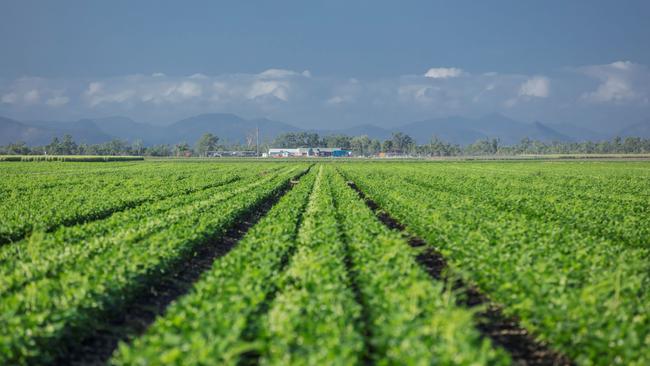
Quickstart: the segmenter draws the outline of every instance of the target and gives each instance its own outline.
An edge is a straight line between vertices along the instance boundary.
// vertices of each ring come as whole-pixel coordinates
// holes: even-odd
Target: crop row
[[[369,168],[358,166],[342,166],[345,175],[351,179],[385,210],[404,223],[412,231],[440,249],[455,269],[504,306],[507,313],[518,316],[526,327],[581,364],[647,364],[650,360],[650,275],[649,248],[639,233],[646,229],[641,224],[648,221],[647,206],[618,208],[620,227],[613,226],[604,216],[597,197],[606,195],[598,185],[588,188],[579,172],[574,172],[580,188],[570,185],[552,187],[554,197],[539,187],[528,191],[528,197],[516,194],[531,186],[529,176],[498,170],[508,164],[493,166],[504,182],[493,176],[487,177],[467,168],[458,179],[451,179],[449,170],[431,168],[425,173],[415,167],[401,169]],[[571,203],[578,208],[573,209],[562,202],[584,194],[594,195],[594,200],[576,200]],[[630,186],[642,190],[643,183],[631,179]],[[548,186],[555,185],[550,177],[546,177]],[[619,187],[620,195],[626,192]]]
[[[351,284],[351,279],[345,265],[346,252],[340,233],[334,210],[333,198],[331,194],[331,176],[321,170],[321,178],[316,183],[313,195],[306,210],[302,226],[298,235],[298,248],[289,265],[286,272],[276,279],[279,293],[263,318],[260,333],[266,344],[261,360],[261,364],[280,365],[313,365],[336,364],[343,365],[360,363],[364,348],[363,334],[360,325],[362,307],[356,300]]]
[[[111,362],[118,365],[217,364],[237,364],[253,361],[262,364],[356,364],[366,362],[377,364],[508,364],[508,357],[480,337],[474,328],[471,311],[455,307],[454,294],[444,291],[441,283],[434,282],[415,262],[414,254],[402,236],[385,227],[345,183],[341,176],[330,167],[321,167],[318,172],[309,174],[273,208],[242,240],[235,249],[215,262],[212,269],[196,284],[192,292],[175,303],[144,334],[129,345],[122,344]]]
[[[256,348],[256,343],[245,341],[244,336],[249,322],[274,290],[273,280],[283,269],[295,247],[295,242],[304,207],[312,190],[316,174],[312,170],[267,213],[246,235],[231,252],[214,262],[213,266],[195,285],[191,292],[174,303],[167,309],[165,316],[158,319],[143,336],[136,338],[131,346],[122,344],[113,358],[112,363],[123,365],[159,365],[182,364],[186,365],[235,364],[242,354]]]
[[[193,166],[171,169],[160,169],[156,166],[137,169],[115,169],[111,170],[72,176],[65,172],[59,174],[37,175],[28,174],[16,175],[7,174],[0,185],[2,189],[0,207],[3,214],[0,218],[0,244],[21,239],[33,231],[47,231],[62,225],[68,225],[105,218],[113,213],[167,197],[182,195],[223,184],[224,180],[232,181],[261,173],[267,170],[261,166],[251,166],[247,170],[240,166],[221,165],[215,166]]]
[[[248,185],[231,185],[222,192],[204,197],[139,220],[128,221],[110,221],[114,229],[104,228],[105,235],[84,237],[82,226],[63,228],[55,232],[34,236],[26,244],[27,248],[58,248],[64,256],[69,244],[74,251],[76,245],[68,238],[77,235],[83,238],[78,243],[91,254],[64,261],[62,265],[53,265],[46,275],[38,274],[28,283],[2,295],[0,304],[0,364],[19,364],[35,362],[51,362],[67,343],[77,342],[100,324],[106,316],[134,298],[138,292],[193,254],[197,247],[219,237],[243,215],[259,205],[286,185],[288,180],[303,170],[301,165],[276,174],[269,174]],[[26,267],[38,271],[41,263],[32,266],[28,260]],[[53,261],[63,260],[58,256],[54,256]]]
[[[214,187],[183,195],[173,196],[113,214],[109,218],[71,227],[61,227],[50,235],[36,234],[29,238],[0,248],[0,293],[5,295],[28,283],[45,276],[51,276],[60,271],[65,269],[68,264],[73,264],[81,259],[89,259],[111,248],[113,244],[148,236],[165,229],[169,221],[183,215],[189,215],[196,207],[197,203],[205,202],[214,203],[224,201],[245,190],[260,185],[256,180],[232,181],[231,177],[225,176],[218,186],[216,181]],[[134,228],[125,231],[119,228]],[[110,241],[101,240],[109,237]]]
[[[507,180],[496,174],[469,175],[465,174],[452,174],[436,175],[435,181],[431,181],[431,173],[423,170],[413,171],[406,165],[397,169],[409,171],[404,175],[407,182],[433,190],[444,191],[455,195],[468,196],[494,206],[500,210],[517,212],[578,230],[632,246],[645,246],[650,235],[650,222],[639,222],[650,217],[650,189],[643,179],[626,176],[619,177],[612,175],[605,181],[595,179],[589,176],[552,177],[554,184],[549,184],[549,177],[539,175],[519,177],[509,175]]]
[[[336,204],[336,211],[348,248],[363,302],[367,306],[370,325],[371,343],[375,353],[373,362],[377,364],[476,364],[508,364],[508,359],[502,351],[493,349],[488,340],[479,338],[472,319],[472,312],[456,306],[453,293],[444,290],[441,282],[433,281],[414,260],[414,255],[401,235],[389,229],[377,220],[374,214],[346,184],[341,175],[337,174],[333,177],[332,189]]]

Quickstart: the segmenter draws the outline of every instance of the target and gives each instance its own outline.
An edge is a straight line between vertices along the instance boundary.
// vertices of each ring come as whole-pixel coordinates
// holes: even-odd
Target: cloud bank
[[[205,75],[197,72],[186,76],[173,76],[159,73],[85,79],[53,79],[25,77],[14,80],[0,80],[0,114],[22,119],[69,119],[115,115],[124,115],[149,123],[166,123],[195,114],[210,112],[231,112],[247,117],[265,117],[287,121],[305,127],[340,127],[368,123],[384,126],[394,125],[415,120],[452,115],[474,116],[496,112],[506,113],[519,119],[581,122],[585,124],[620,113],[628,118],[650,117],[650,72],[646,66],[627,61],[617,61],[609,64],[567,68],[547,75],[486,72],[471,72],[455,67],[432,67],[424,72],[384,78],[362,80],[319,75],[308,70],[292,70],[273,68],[254,74]]]

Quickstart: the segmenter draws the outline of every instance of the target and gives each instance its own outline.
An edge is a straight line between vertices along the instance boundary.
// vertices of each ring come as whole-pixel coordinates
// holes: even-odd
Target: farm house
[[[284,157],[347,157],[351,156],[351,151],[338,148],[312,147],[305,147],[301,148],[270,148],[267,155],[269,157],[275,157],[279,158]]]

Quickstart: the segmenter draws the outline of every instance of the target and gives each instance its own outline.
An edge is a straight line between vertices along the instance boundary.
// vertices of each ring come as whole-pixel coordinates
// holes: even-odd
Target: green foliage
[[[504,305],[506,313],[518,316],[528,329],[581,364],[626,364],[641,365],[650,363],[650,267],[648,246],[650,209],[647,199],[649,193],[647,165],[643,163],[580,164],[576,163],[485,163],[477,164],[461,163],[436,165],[410,164],[389,164],[369,167],[343,165],[344,172],[385,209],[416,233],[441,250],[455,270],[477,285],[495,301]]]
[[[207,151],[212,151],[216,149],[219,138],[211,133],[204,133],[199,139],[196,144],[195,150],[199,156],[207,156]]]
[[[212,269],[203,276],[192,292],[170,307],[165,316],[159,319],[146,333],[129,346],[122,344],[111,362],[118,365],[219,364],[236,364],[244,352],[259,348],[258,344],[244,338],[245,333],[256,319],[256,313],[274,290],[273,280],[282,269],[284,263],[295,248],[295,240],[302,209],[306,203],[314,181],[314,173],[301,178],[300,184],[292,190],[255,226],[251,229],[234,250],[214,263]]]
[[[255,165],[256,174],[250,174],[248,182],[198,191],[193,194],[169,197],[169,202],[159,201],[144,209],[136,208],[105,220],[61,228],[55,232],[34,234],[27,241],[9,245],[23,249],[3,251],[4,260],[0,264],[7,276],[2,278],[3,296],[0,302],[0,364],[17,364],[51,362],[63,344],[76,342],[98,325],[97,321],[114,312],[163,274],[192,255],[198,246],[223,233],[243,215],[281,188],[302,168],[298,165],[269,174],[263,165]]]
[[[0,157],[0,162],[5,161],[11,161],[15,162],[19,161],[28,162],[48,161],[67,162],[111,162],[144,160],[144,158],[140,156],[94,156],[72,155],[67,155],[63,156],[57,155],[5,155]]]
[[[374,364],[398,364],[421,365],[436,364],[451,365],[508,364],[509,360],[505,354],[492,348],[488,340],[481,339],[475,329],[471,311],[456,307],[453,293],[443,290],[443,284],[432,280],[413,259],[417,251],[410,251],[408,244],[403,237],[380,223],[370,210],[345,183],[341,176],[337,174],[332,178],[337,215],[346,240],[358,286],[364,303],[368,310],[371,343],[375,352],[372,356]]]
[[[412,249],[400,234],[387,228],[345,182],[352,179],[378,205],[444,254],[453,272],[479,288],[538,338],[582,365],[644,365],[650,363],[650,249],[647,242],[650,235],[650,168],[646,162],[610,163],[522,162],[478,163],[342,163],[314,166],[234,247],[201,276],[188,294],[175,300],[143,335],[120,345],[110,362],[119,365],[231,365],[258,362],[262,364],[496,365],[510,363],[507,353],[478,334],[474,310],[456,306],[456,294],[428,276],[414,259],[420,249]],[[198,247],[218,238],[238,220],[284,187],[307,168],[307,163],[266,162],[151,161],[140,163],[118,162],[103,164],[70,163],[60,164],[7,163],[0,170],[0,336],[0,364],[51,363],[66,345],[75,345],[148,288],[194,255]],[[355,149],[368,143],[354,140]],[[434,140],[432,144],[444,149],[444,144]]]
[[[262,322],[262,333],[267,345],[262,355],[261,364],[268,365],[312,365],[335,364],[345,365],[359,363],[363,347],[363,339],[359,329],[361,306],[355,299],[350,284],[349,274],[344,265],[345,253],[334,212],[329,179],[324,177],[322,166],[314,191],[306,210],[298,236],[298,247],[285,273],[278,278],[278,289],[279,293]]]

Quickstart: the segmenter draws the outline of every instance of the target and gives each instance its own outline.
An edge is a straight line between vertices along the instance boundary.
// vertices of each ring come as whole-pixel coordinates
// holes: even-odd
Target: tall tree
[[[186,156],[188,152],[189,153],[191,152],[189,144],[188,145],[186,142],[182,142],[177,144],[174,146],[174,155],[177,156]]]
[[[144,144],[142,140],[141,139],[137,139],[132,143],[131,148],[134,154],[137,155],[143,155],[145,150]]]
[[[75,142],[70,134],[63,135],[63,139],[60,144],[60,152],[58,153],[65,155],[72,155],[77,153],[77,149],[78,147],[76,142]]]
[[[196,152],[201,156],[207,156],[208,152],[216,149],[219,138],[211,133],[204,133],[199,139],[196,144],[195,147]]]
[[[363,135],[359,136],[356,136],[351,139],[351,147],[353,152],[357,155],[363,156],[368,154],[369,152],[369,147],[371,141],[367,135]]]
[[[45,150],[46,154],[55,155],[60,154],[60,148],[61,150],[60,142],[58,138],[59,137],[53,137],[52,141],[47,145]]]
[[[401,132],[393,132],[391,138],[394,151],[403,152],[407,152],[411,150],[411,146],[414,145],[414,140],[408,135]]]

